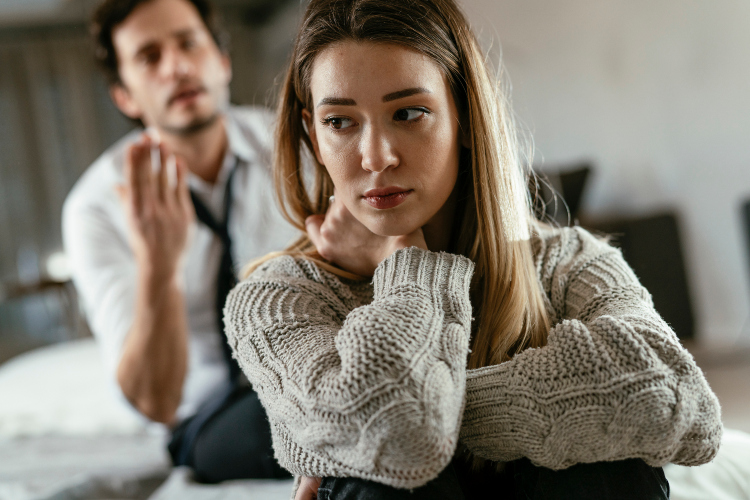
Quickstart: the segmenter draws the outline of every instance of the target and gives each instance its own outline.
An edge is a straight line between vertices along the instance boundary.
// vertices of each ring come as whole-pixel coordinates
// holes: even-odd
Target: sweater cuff
[[[443,296],[447,294],[454,299],[464,299],[468,302],[471,279],[474,269],[474,263],[464,256],[442,252],[432,252],[416,247],[409,247],[395,252],[381,263],[376,269],[373,277],[374,299],[376,300],[392,293],[398,288],[407,287],[415,287],[432,292],[434,296]]]

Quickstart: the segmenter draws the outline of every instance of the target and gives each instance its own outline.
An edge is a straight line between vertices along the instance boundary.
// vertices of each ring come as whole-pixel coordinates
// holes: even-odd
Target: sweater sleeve
[[[467,400],[460,440],[476,455],[496,461],[508,461],[527,456],[537,465],[560,470],[574,464],[640,458],[655,467],[672,462],[684,465],[697,465],[710,461],[717,453],[722,431],[718,401],[691,356],[680,344],[675,334],[654,310],[650,295],[642,287],[618,251],[578,227],[561,231],[558,238],[541,250],[540,275],[556,315],[562,319],[551,329],[546,347],[525,350],[503,364],[469,371],[467,377]]]
[[[378,266],[373,279],[374,297],[370,304],[358,307],[349,288],[337,278],[305,260],[285,256],[269,262],[231,292],[224,311],[227,334],[236,358],[261,399],[270,420],[276,457],[283,466],[296,475],[358,477],[402,488],[418,487],[433,478],[449,463],[457,445],[465,392],[466,361],[470,331],[471,314],[469,287],[474,265],[466,258],[449,254],[428,252],[414,247],[398,251]]]

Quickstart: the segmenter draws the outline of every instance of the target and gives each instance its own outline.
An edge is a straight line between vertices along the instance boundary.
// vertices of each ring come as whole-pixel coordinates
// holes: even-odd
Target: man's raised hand
[[[140,140],[128,148],[125,158],[125,184],[118,186],[117,191],[126,213],[131,248],[141,269],[152,275],[167,278],[176,276],[181,258],[188,244],[190,228],[195,216],[187,185],[187,169],[183,160],[168,152],[163,145],[157,144],[145,134]]]

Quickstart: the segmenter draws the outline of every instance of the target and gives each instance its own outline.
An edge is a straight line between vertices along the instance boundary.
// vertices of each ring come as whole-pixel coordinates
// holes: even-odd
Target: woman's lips
[[[401,204],[414,190],[405,190],[401,188],[387,188],[383,189],[369,190],[363,197],[368,204],[377,209],[388,209],[393,208]]]

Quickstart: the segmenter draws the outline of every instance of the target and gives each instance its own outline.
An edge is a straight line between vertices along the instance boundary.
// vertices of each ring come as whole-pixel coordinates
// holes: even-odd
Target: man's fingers
[[[188,171],[184,159],[175,155],[171,155],[168,162],[170,167],[174,169],[174,174],[176,186],[175,187],[176,196],[179,204],[186,210],[193,211],[193,207],[187,180]]]
[[[131,146],[127,152],[125,170],[126,179],[131,195],[132,211],[136,214],[142,213],[146,201],[151,195],[150,166],[148,146],[141,142]]]
[[[174,199],[171,195],[168,176],[168,168],[170,167],[167,153],[164,146],[161,144],[151,146],[156,150],[152,155],[152,159],[158,156],[158,171],[156,172],[157,184],[158,188],[157,190],[159,198],[162,202],[170,202]]]
[[[125,205],[128,201],[128,190],[126,186],[121,184],[114,185],[115,192],[121,204]]]

